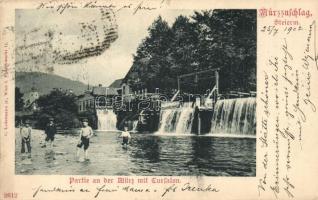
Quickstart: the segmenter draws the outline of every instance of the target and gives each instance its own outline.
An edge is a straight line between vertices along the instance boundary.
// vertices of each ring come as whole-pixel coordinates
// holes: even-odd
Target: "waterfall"
[[[116,130],[116,126],[117,118],[116,114],[112,111],[114,110],[101,109],[97,109],[96,112],[97,112],[98,124],[98,130]]]
[[[160,114],[160,118],[159,133],[172,133],[183,134],[187,134],[191,133],[192,125],[194,114],[194,108],[191,107],[191,103],[184,103],[183,107],[177,108],[172,108],[162,109]]]
[[[162,110],[161,111],[159,132],[161,133],[170,132],[174,132],[176,123],[175,123],[178,117],[179,114],[180,116],[180,109],[178,108],[171,108]]]
[[[234,99],[218,100],[215,106],[212,119],[211,130],[210,132],[214,134],[223,133],[227,134],[250,135],[256,135],[256,98],[249,97],[251,98],[242,98]]]
[[[194,109],[189,106],[185,106],[187,107],[183,107],[177,124],[176,127],[176,133],[191,133],[193,119],[194,117]]]
[[[133,127],[132,131],[134,132],[138,132],[137,131],[138,126],[137,128],[138,125],[138,120],[134,120],[136,121],[133,121]]]

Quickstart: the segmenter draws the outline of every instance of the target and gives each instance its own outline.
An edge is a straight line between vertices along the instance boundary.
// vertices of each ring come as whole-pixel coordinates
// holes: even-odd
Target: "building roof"
[[[77,95],[77,100],[80,101],[85,100],[94,99],[94,97],[91,93],[91,92],[86,91],[85,93],[78,96]]]
[[[116,80],[108,86],[110,87],[108,88],[120,88],[122,83],[123,79],[118,79]]]
[[[93,87],[92,91],[92,95],[96,95],[94,96],[101,95],[118,95],[117,88],[114,88],[99,86],[95,87]]]

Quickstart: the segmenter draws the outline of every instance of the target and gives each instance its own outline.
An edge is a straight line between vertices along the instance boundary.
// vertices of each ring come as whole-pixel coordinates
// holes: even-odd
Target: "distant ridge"
[[[15,81],[16,87],[19,87],[22,93],[26,93],[31,91],[32,87],[34,87],[36,91],[38,91],[40,95],[48,94],[54,88],[60,88],[64,90],[69,90],[70,88],[73,92],[73,93],[77,95],[81,94],[87,89],[87,85],[81,82],[68,79],[57,75],[38,72],[16,72],[15,75]]]

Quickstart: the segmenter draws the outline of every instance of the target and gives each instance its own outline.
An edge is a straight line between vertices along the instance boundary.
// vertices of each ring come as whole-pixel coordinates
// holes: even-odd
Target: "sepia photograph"
[[[157,10],[145,13],[137,10],[124,10],[115,12],[107,8],[94,9],[65,9],[58,12],[47,9],[15,9],[15,175],[98,175],[121,176],[189,176],[256,177],[256,121],[257,9],[211,9],[205,10],[173,9]]]

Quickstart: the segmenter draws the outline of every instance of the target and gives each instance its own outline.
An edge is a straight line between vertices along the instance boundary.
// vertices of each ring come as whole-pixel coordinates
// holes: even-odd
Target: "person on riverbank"
[[[124,132],[123,130],[120,136],[121,138],[122,136],[123,142],[122,140],[122,145],[125,147],[127,147],[128,144],[131,137],[131,136],[128,130],[128,127],[124,127]]]
[[[77,151],[76,155],[78,159],[80,155],[80,151],[83,146],[84,148],[84,158],[85,160],[89,160],[88,158],[88,154],[89,140],[94,134],[92,128],[88,125],[88,121],[89,120],[85,119],[83,121],[83,126],[80,131],[79,141],[77,145]]]
[[[25,153],[25,146],[27,146],[28,154],[29,154],[28,156],[30,159],[31,155],[31,135],[32,129],[30,125],[28,120],[26,120],[24,124],[22,124],[21,128],[20,126],[21,143],[21,153]]]
[[[46,147],[50,142],[50,147],[52,148],[54,144],[53,145],[54,141],[54,138],[57,131],[56,126],[54,122],[54,119],[53,118],[49,118],[49,122],[46,127],[45,130],[46,137],[45,140],[45,144],[41,147]]]

